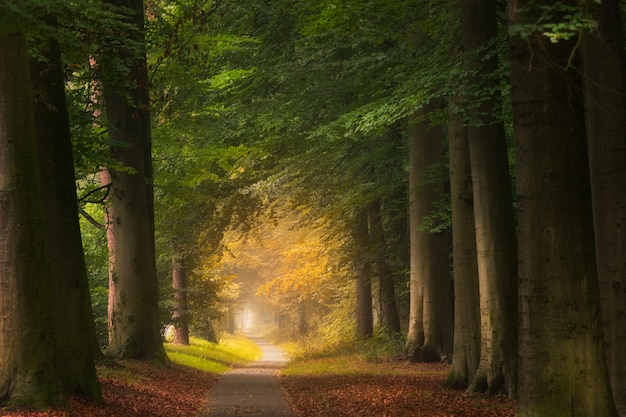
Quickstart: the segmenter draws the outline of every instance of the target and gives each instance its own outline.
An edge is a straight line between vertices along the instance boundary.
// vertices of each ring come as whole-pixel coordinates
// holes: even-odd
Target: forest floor
[[[385,371],[378,374],[326,375],[282,375],[281,380],[297,417],[325,417],[356,416],[401,417],[405,416],[434,417],[510,417],[514,416],[514,403],[505,397],[490,397],[482,395],[467,395],[460,391],[443,389],[441,385],[447,374],[448,366],[440,364],[412,364],[399,362],[379,364]],[[217,379],[216,375],[185,367],[175,366],[167,368],[140,362],[125,362],[123,372],[100,367],[99,371],[104,399],[104,404],[96,404],[77,398],[71,399],[71,411],[21,412],[0,410],[1,416],[24,417],[186,417],[197,416],[204,405],[209,391]]]

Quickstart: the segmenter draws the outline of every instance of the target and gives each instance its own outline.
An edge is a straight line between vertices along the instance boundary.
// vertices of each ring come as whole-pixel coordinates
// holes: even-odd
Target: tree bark
[[[111,180],[111,206],[114,217],[112,224],[115,246],[112,280],[114,284],[110,339],[107,354],[116,358],[154,360],[164,363],[169,363],[161,340],[154,240],[154,222],[152,188],[152,172],[148,80],[145,56],[145,52],[132,60],[128,75],[132,81],[132,87],[118,83],[110,79],[103,80],[105,102],[109,136],[112,142],[119,145],[112,148],[113,157],[127,169],[120,170],[108,169]],[[118,6],[126,6],[132,20],[137,26],[141,39],[125,34],[133,42],[143,43],[143,2],[139,0],[110,1]]]
[[[357,214],[354,223],[355,272],[356,282],[356,307],[357,329],[356,334],[358,339],[365,339],[371,337],[373,333],[372,291],[371,290],[371,267],[368,254],[367,255],[368,230],[367,211],[363,210]]]
[[[4,27],[0,34],[0,358],[0,404],[47,408],[65,404],[65,396],[62,392],[58,353],[55,340],[50,277],[46,264],[44,240],[45,236],[38,178],[31,86],[26,40],[20,31]]]
[[[616,416],[616,411],[612,399],[606,367],[594,244],[590,184],[587,154],[581,79],[573,67],[579,64],[578,57],[574,54],[577,38],[552,44],[543,34],[533,33],[526,39],[516,36],[510,38],[511,67],[518,197],[520,306],[519,349],[518,416]],[[509,4],[510,25],[518,24],[520,17],[515,10],[526,10],[526,17],[535,22],[539,15],[538,8],[525,9],[527,1],[511,0]]]
[[[375,250],[376,273],[378,280],[378,288],[380,304],[380,325],[394,334],[401,334],[400,322],[395,293],[395,288],[392,271],[387,260],[387,247],[382,219],[380,199],[377,199],[368,205],[368,216],[370,231],[370,246]]]
[[[411,253],[410,304],[408,342],[412,352],[413,360],[439,361],[445,356],[450,356],[453,348],[452,343],[453,334],[452,311],[448,257],[448,239],[444,233],[432,233],[427,230],[420,230],[426,217],[435,210],[435,202],[442,196],[443,188],[439,178],[431,178],[435,164],[441,163],[442,153],[442,132],[440,128],[430,127],[426,116],[439,108],[439,100],[430,102],[418,115],[412,115],[409,128],[410,170],[409,176]]]
[[[591,10],[598,23],[598,30],[584,35],[581,46],[584,73],[587,135],[594,216],[595,244],[607,361],[613,396],[620,416],[626,416],[626,339],[626,233],[626,101],[624,94],[626,87],[626,61],[619,1],[609,0],[599,4],[591,3]]]
[[[452,247],[454,287],[454,345],[451,370],[445,385],[455,388],[467,388],[477,371],[480,360],[481,336],[479,298],[479,286],[475,232],[471,168],[467,130],[463,123],[461,116],[457,113],[457,102],[453,97],[449,103],[450,114],[448,123],[450,184],[452,221]]]
[[[79,222],[72,148],[60,48],[56,40],[51,40],[42,52],[46,60],[30,59],[31,78],[34,94],[34,123],[42,201],[45,208],[43,214],[46,236],[46,255],[51,277],[54,301],[55,332],[60,355],[63,384],[67,393],[77,393],[100,402],[102,398],[94,364],[93,343],[96,337]],[[63,244],[58,244],[58,239],[63,235]]]
[[[175,256],[172,262],[172,284],[174,291],[174,296],[175,302],[173,315],[174,323],[174,333],[173,344],[189,345],[189,329],[188,316],[187,287],[186,271],[184,259]]]
[[[308,334],[309,330],[307,319],[305,304],[304,300],[298,300],[297,303],[296,319],[297,323],[297,334],[300,336],[304,336]]]
[[[470,386],[470,391],[506,392],[515,397],[517,377],[517,253],[511,184],[503,123],[496,118],[500,103],[499,79],[493,76],[498,68],[497,56],[487,44],[497,37],[496,0],[465,0],[461,3],[462,27],[462,45],[467,52],[466,67],[477,72],[472,87],[480,86],[482,97],[472,97],[473,109],[469,110],[470,121],[467,129],[471,163],[475,230],[480,293],[481,327],[481,358],[479,368]]]

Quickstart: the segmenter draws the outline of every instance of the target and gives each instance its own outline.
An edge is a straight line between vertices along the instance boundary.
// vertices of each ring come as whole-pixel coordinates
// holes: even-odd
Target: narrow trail
[[[286,365],[287,359],[282,349],[259,337],[249,336],[251,340],[262,349],[262,358],[244,367],[233,369],[220,376],[218,381],[210,391],[208,400],[199,417],[228,417],[236,416],[259,417],[295,417],[279,383],[279,370]]]

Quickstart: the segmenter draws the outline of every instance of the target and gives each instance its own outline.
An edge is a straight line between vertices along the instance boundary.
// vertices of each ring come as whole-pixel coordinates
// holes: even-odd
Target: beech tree
[[[152,168],[148,80],[143,35],[144,8],[142,0],[111,2],[118,6],[124,6],[129,19],[135,24],[136,32],[123,34],[129,49],[121,49],[111,56],[101,58],[99,65],[103,66],[124,61],[123,52],[130,60],[126,72],[131,82],[121,81],[125,78],[120,76],[103,80],[107,122],[109,138],[113,144],[112,151],[113,157],[124,169],[108,169],[111,180],[111,203],[113,218],[111,224],[114,252],[112,256],[112,279],[114,286],[109,289],[112,313],[107,354],[117,358],[156,360],[164,363],[168,362],[161,339],[158,303],[158,284],[156,269],[152,183]],[[120,68],[109,67],[112,72]]]
[[[64,389],[69,393],[78,393],[96,400],[102,400],[94,363],[93,342],[96,338],[79,222],[72,148],[60,47],[56,40],[51,39],[43,43],[41,58],[30,58],[30,68],[34,99],[34,122],[41,194],[44,206],[43,219],[45,225],[46,257],[52,283],[56,339],[59,350],[60,360],[64,365],[61,369]],[[62,235],[64,244],[56,243]],[[50,18],[50,23],[54,25],[54,19]]]
[[[581,77],[575,66],[579,66],[576,32],[553,43],[533,26],[544,9],[538,7],[552,2],[509,1],[510,28],[516,34],[510,41],[518,210],[520,302],[518,416],[577,415],[615,416],[606,365],[594,242],[590,186]],[[577,2],[563,3],[576,10]]]
[[[187,290],[188,292],[185,264],[184,259],[180,258],[174,258],[172,261],[172,283],[175,293],[174,292],[175,303],[173,316],[174,322],[174,333],[173,344],[189,345],[189,334],[188,311]]]
[[[356,336],[360,339],[365,339],[371,337],[373,333],[373,320],[372,301],[371,278],[371,263],[367,252],[368,244],[368,226],[367,211],[364,209],[354,217],[354,230],[353,234],[354,244],[354,273],[356,285]]]
[[[52,291],[50,276],[45,257],[45,236],[38,174],[31,86],[26,40],[17,24],[6,22],[4,12],[0,20],[0,259],[0,382],[0,403],[7,405],[21,405],[44,408],[61,405],[65,402],[59,367],[52,302]]]
[[[448,134],[452,231],[452,266],[454,286],[454,343],[451,370],[445,384],[454,388],[467,388],[475,375],[480,361],[481,329],[479,294],[479,286],[474,218],[471,166],[467,130],[458,108],[459,100],[457,96],[453,96],[449,102]],[[462,87],[455,84],[457,91]]]
[[[433,100],[417,114],[410,119],[409,134],[410,167],[409,172],[409,200],[411,275],[410,286],[411,294],[409,318],[408,342],[413,350],[412,357],[416,360],[437,361],[452,353],[453,324],[452,319],[452,303],[448,259],[448,240],[446,234],[442,232],[433,233],[429,230],[425,230],[425,220],[435,209],[435,203],[442,198],[443,184],[439,177],[436,167],[440,165],[443,158],[442,144],[443,132],[440,126],[431,126],[428,117],[440,107],[441,100]]]
[[[620,416],[626,415],[626,330],[626,263],[623,258],[626,251],[626,178],[626,100],[624,94],[626,90],[626,56],[624,50],[624,36],[619,2],[611,0],[591,5],[591,17],[597,21],[597,28],[583,35],[581,44],[582,66],[584,81],[586,128],[592,191],[595,243],[607,360],[613,396]]]
[[[465,52],[465,68],[476,73],[469,80],[472,89],[481,88],[478,95],[468,95],[464,104],[468,107],[469,122],[467,128],[471,165],[475,232],[480,291],[481,331],[481,362],[469,388],[474,391],[507,392],[514,397],[516,391],[517,349],[517,254],[512,195],[506,143],[503,122],[498,116],[501,98],[499,77],[495,77],[498,65],[497,55],[494,51],[497,34],[497,2],[493,0],[465,0],[461,2],[462,30],[461,41]]]
[[[383,223],[380,198],[371,202],[368,206],[368,218],[371,250],[373,251],[372,259],[374,264],[375,274],[378,279],[378,291],[379,325],[398,336],[401,332],[400,319],[397,304],[393,272],[389,260],[388,250]]]

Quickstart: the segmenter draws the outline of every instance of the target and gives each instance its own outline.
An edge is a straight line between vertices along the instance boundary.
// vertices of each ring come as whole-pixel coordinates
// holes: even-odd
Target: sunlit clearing
[[[261,352],[258,346],[245,336],[240,334],[230,335],[230,334],[223,335],[219,344],[192,337],[189,346],[177,345],[170,343],[165,343],[164,345],[169,358],[175,364],[189,367],[211,373],[219,374],[224,372],[236,365],[242,365],[248,362],[256,360],[261,357]]]

